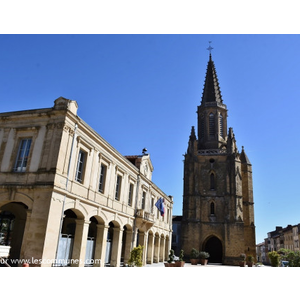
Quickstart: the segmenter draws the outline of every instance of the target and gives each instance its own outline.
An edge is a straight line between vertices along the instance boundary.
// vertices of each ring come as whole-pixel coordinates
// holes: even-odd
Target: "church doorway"
[[[213,236],[212,236],[205,242],[204,247],[205,250],[203,250],[207,252],[211,255],[210,256],[208,261],[211,263],[222,263],[223,257],[222,243],[221,242],[217,237]]]

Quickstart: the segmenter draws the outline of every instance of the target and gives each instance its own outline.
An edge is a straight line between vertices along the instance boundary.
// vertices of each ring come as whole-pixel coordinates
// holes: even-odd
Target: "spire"
[[[210,45],[208,49],[210,51],[209,60],[207,67],[206,75],[202,97],[202,104],[210,102],[214,102],[223,103],[222,97],[219,85],[214,63],[212,59],[211,52],[212,48],[213,49]]]
[[[193,141],[197,140],[196,139],[195,129],[193,125],[192,127],[190,136],[190,140]]]
[[[192,154],[196,151],[197,147],[196,137],[195,130],[194,126],[192,126],[191,133],[189,138],[188,149],[188,154]]]
[[[246,154],[244,150],[244,146],[242,146],[242,151],[240,157],[242,163],[245,164],[251,165],[251,163]]]

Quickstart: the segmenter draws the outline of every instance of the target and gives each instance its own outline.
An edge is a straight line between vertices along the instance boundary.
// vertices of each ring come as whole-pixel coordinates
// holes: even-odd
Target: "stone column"
[[[120,265],[121,253],[122,245],[122,241],[123,229],[119,228],[113,228],[113,238],[111,254],[110,266],[113,267],[119,267]]]
[[[154,242],[154,236],[155,235],[152,234],[148,235],[148,240],[147,257],[147,262],[148,264],[152,264],[153,262],[153,258]]]
[[[154,263],[158,263],[159,261],[160,245],[160,238],[159,236],[155,236],[154,254]]]
[[[140,232],[139,237],[139,244],[144,247],[143,250],[143,265],[147,264],[146,263],[146,260],[147,246],[148,237],[147,233],[143,232]]]
[[[122,234],[126,234],[125,243],[124,260],[124,264],[127,264],[130,257],[131,246],[132,238],[133,231],[131,230],[127,230]]]
[[[80,220],[76,219],[76,228],[75,232],[73,249],[71,266],[82,267],[84,267],[85,261],[86,246],[87,242],[88,232],[90,221]]]
[[[131,240],[132,244],[132,248],[136,247],[137,243],[138,236],[138,232],[139,232],[137,227],[135,227],[135,229],[133,231],[132,242]]]
[[[107,242],[107,234],[109,226],[105,225],[102,225],[98,224],[97,227],[97,232],[95,250],[95,254],[94,258],[95,260],[94,267],[104,267],[105,265],[106,246]]]
[[[162,262],[165,260],[164,253],[165,255],[165,239],[166,241],[165,237],[161,237],[160,250],[160,252],[159,261]]]
[[[25,258],[29,259],[31,257],[27,257],[26,252],[27,238],[29,230],[31,218],[32,211],[30,210],[26,210],[26,221],[24,229],[23,240],[22,238],[22,243],[20,251],[20,259]]]

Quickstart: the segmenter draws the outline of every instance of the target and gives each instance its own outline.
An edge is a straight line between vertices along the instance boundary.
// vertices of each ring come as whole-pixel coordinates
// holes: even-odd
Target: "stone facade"
[[[171,243],[173,200],[157,187],[152,181],[153,166],[149,155],[145,151],[140,155],[124,157],[83,121],[77,114],[77,102],[62,98],[55,99],[55,104],[52,108],[13,112],[0,114],[0,217],[1,243],[11,246],[10,259],[27,259],[32,266],[70,265],[75,266],[119,266],[128,262],[131,249],[139,244],[144,246],[143,257],[143,264],[164,261],[168,254]],[[160,197],[164,199],[165,215],[161,216],[155,204]]]
[[[267,245],[266,241],[263,242],[256,245],[256,259],[258,263],[266,264],[268,263],[266,251],[266,245]]]
[[[173,216],[172,219],[172,231],[173,229],[172,236],[172,243],[171,247],[174,251],[174,254],[179,257],[180,255],[180,250],[182,249],[181,244],[181,230],[182,216]]]
[[[267,242],[266,252],[277,251],[281,248],[287,249],[293,251],[299,251],[300,229],[300,224],[295,224],[297,225],[288,225],[288,226],[284,228],[280,226],[276,226],[275,230],[267,233],[266,244]]]
[[[240,154],[237,148],[235,136],[231,127],[227,132],[227,108],[222,99],[214,63],[210,54],[206,75],[201,104],[197,109],[198,121],[198,139],[194,127],[192,128],[184,161],[184,185],[182,231],[182,247],[188,256],[193,247],[201,251],[206,251],[210,253],[210,262],[237,265],[241,252],[256,257],[253,192],[252,175],[252,166],[243,148]]]

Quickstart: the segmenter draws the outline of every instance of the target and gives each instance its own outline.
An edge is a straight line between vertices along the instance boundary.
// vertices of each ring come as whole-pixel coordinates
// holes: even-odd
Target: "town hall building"
[[[227,129],[227,107],[223,101],[214,63],[210,52],[201,103],[198,107],[197,112],[198,122],[197,131],[192,127],[188,143],[187,151],[184,157],[184,181],[183,204],[183,213],[181,225],[181,246],[188,257],[192,248],[210,253],[209,262],[237,265],[241,253],[255,256],[255,236],[252,167],[243,147],[241,152],[239,152],[232,128]]]
[[[123,156],[77,115],[78,105],[76,101],[60,97],[54,101],[54,106],[49,108],[0,113],[0,248],[9,249],[9,261],[11,265],[19,266],[26,260],[30,266],[49,267],[53,266],[96,267],[119,267],[128,263],[131,250],[138,245],[143,246],[143,265],[162,262],[167,258],[171,245],[173,197],[165,194],[152,180],[153,167],[150,157],[145,148],[140,155]],[[158,209],[155,204],[163,201],[163,209]]]

